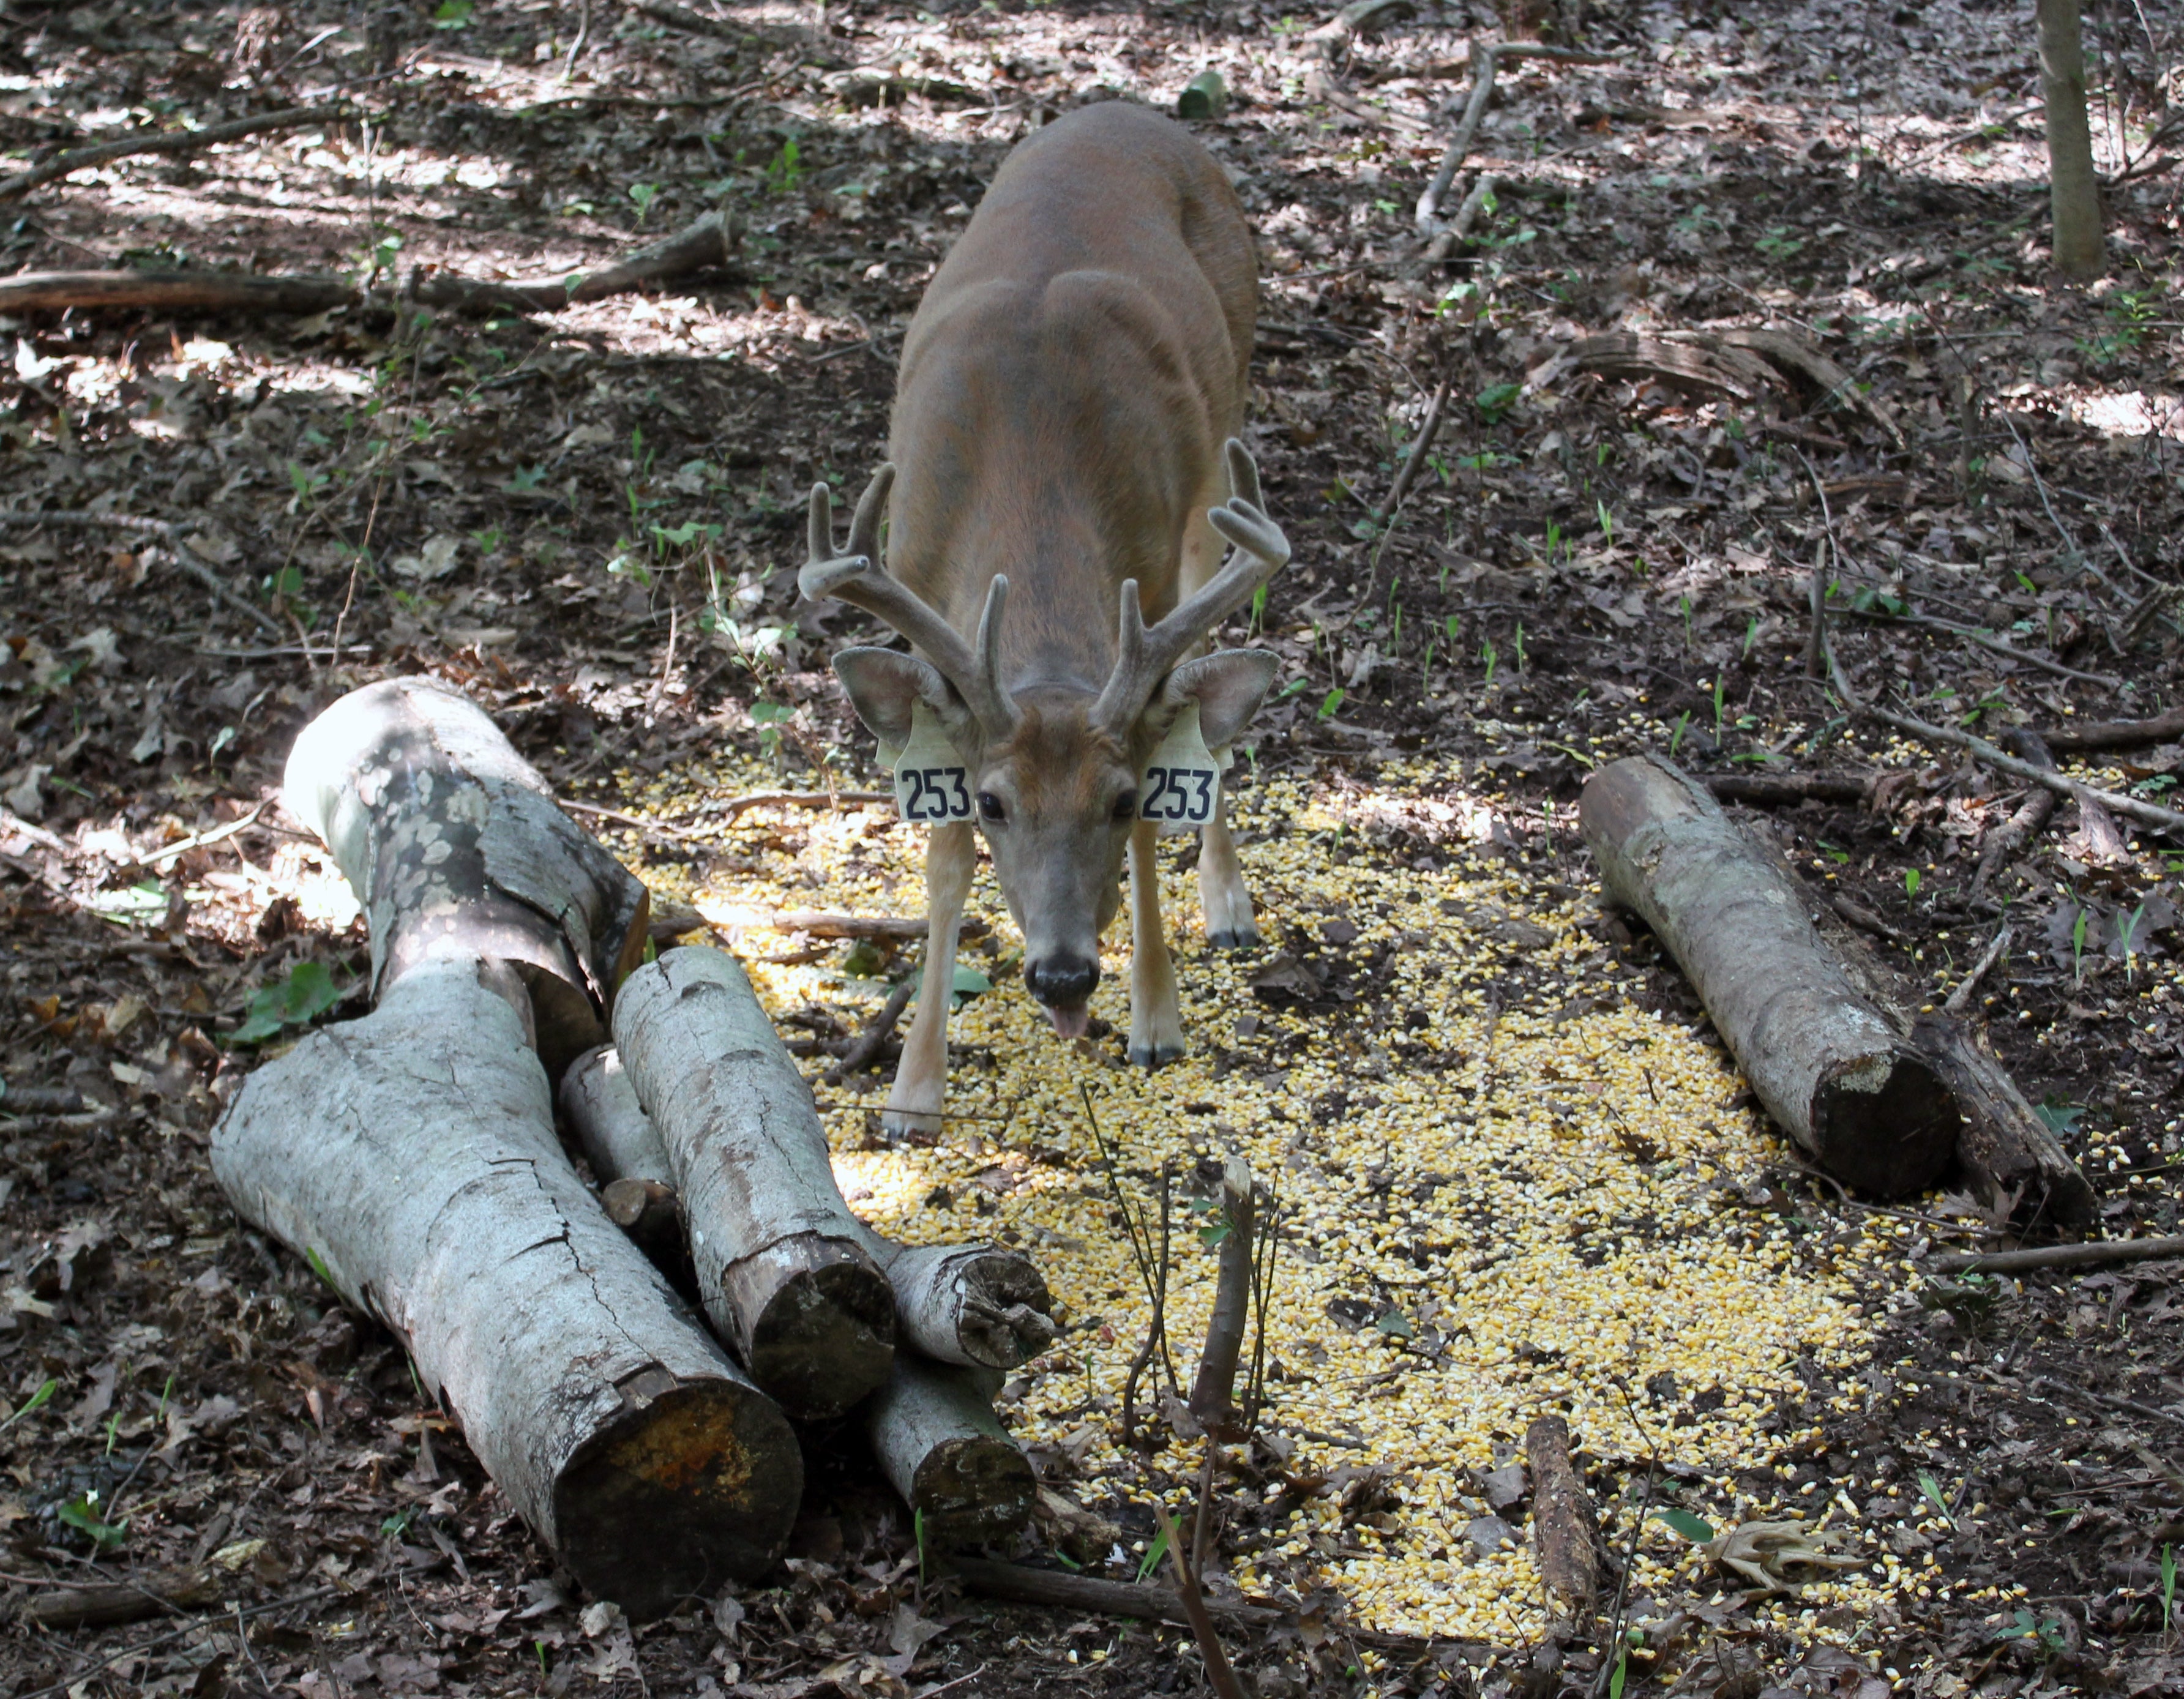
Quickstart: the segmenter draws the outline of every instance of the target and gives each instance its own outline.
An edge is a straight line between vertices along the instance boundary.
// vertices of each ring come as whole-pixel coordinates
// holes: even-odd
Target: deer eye
[[[1131,820],[1135,816],[1137,803],[1137,794],[1134,791],[1123,793],[1117,800],[1112,810],[1112,818],[1117,822]]]
[[[989,822],[1000,822],[1005,818],[1005,810],[1000,799],[992,793],[982,791],[978,794],[977,802],[981,816]]]

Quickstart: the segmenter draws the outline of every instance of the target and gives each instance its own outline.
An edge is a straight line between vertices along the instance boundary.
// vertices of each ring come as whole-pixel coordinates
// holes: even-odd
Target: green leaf
[[[337,1284],[321,1255],[314,1248],[306,1247],[305,1253],[307,1262],[317,1277],[330,1289],[339,1290]]]
[[[442,0],[433,16],[433,27],[446,30],[457,30],[468,27],[475,8],[474,0]]]
[[[1400,1309],[1392,1307],[1376,1318],[1374,1325],[1377,1330],[1391,1337],[1401,1339],[1409,1339],[1414,1336],[1415,1329],[1408,1317]]]
[[[1907,898],[1915,899],[1922,883],[1922,875],[1920,870],[1915,867],[1906,868],[1904,874],[1904,884]]]
[[[1156,1572],[1168,1547],[1168,1533],[1164,1527],[1154,1538],[1139,1567],[1136,1579],[1142,1585]]]
[[[1515,382],[1504,382],[1485,388],[1474,397],[1474,404],[1488,424],[1497,423],[1522,394],[1522,384]]]
[[[959,965],[955,968],[952,989],[954,995],[959,999],[983,994],[993,989],[992,982],[988,977],[968,966]]]
[[[1923,1496],[1926,1498],[1946,1524],[1953,1529],[1956,1525],[1945,1497],[1935,1477],[1930,1471],[1921,1469],[1917,1475],[1917,1483]]]
[[[1696,1515],[1678,1507],[1666,1507],[1656,1511],[1657,1517],[1676,1532],[1694,1543],[1708,1542],[1716,1537],[1713,1528]]]
[[[231,1036],[231,1043],[259,1044],[290,1027],[306,1025],[333,1006],[346,989],[336,985],[324,964],[309,961],[297,965],[282,983],[262,989],[252,1000],[242,1023]]]
[[[1329,692],[1317,712],[1317,718],[1323,721],[1331,718],[1339,709],[1346,695],[1346,690],[1338,686]]]

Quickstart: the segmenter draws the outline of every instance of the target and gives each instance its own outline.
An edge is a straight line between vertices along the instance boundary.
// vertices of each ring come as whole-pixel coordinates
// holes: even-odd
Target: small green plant
[[[1687,732],[1691,718],[1691,712],[1687,710],[1680,715],[1674,727],[1668,752],[1672,759],[1675,755]]]
[[[772,193],[783,195],[794,192],[800,186],[804,172],[801,152],[796,139],[792,137],[783,141],[773,159],[766,168],[765,182]]]
[[[637,210],[637,225],[639,229],[643,226],[652,207],[660,193],[660,185],[650,182],[636,182],[630,186],[627,192]]]
[[[1748,660],[1758,639],[1759,632],[1759,621],[1756,615],[1749,617],[1741,651],[1741,659]]]
[[[307,1025],[336,1005],[347,988],[336,985],[326,966],[315,961],[298,963],[281,983],[262,989],[254,998],[241,1024],[231,1036],[231,1044],[260,1044],[290,1028]]]
[[[1617,1651],[1616,1663],[1611,1674],[1607,1691],[1607,1699],[1622,1699],[1627,1678],[1629,1656],[1632,1649],[1643,1644],[1644,1632],[1635,1625],[1625,1629]]]
[[[1804,240],[1791,236],[1786,227],[1777,226],[1759,237],[1752,243],[1758,251],[1773,259],[1786,260],[1801,252],[1806,244]]]
[[[1927,1500],[1944,1524],[1953,1531],[1956,1527],[1953,1513],[1936,1478],[1930,1470],[1920,1469],[1915,1478],[1922,1496]]]
[[[783,725],[793,718],[794,710],[785,705],[761,700],[754,702],[748,710],[749,719],[756,728],[761,752],[769,761],[777,761],[781,749]]]
[[[1922,874],[1919,869],[1914,866],[1907,868],[1904,872],[1903,881],[1907,899],[1915,900],[1922,883]]]
[[[2160,1568],[2162,1589],[2162,1626],[2165,1635],[2175,1627],[2175,1603],[2178,1572],[2175,1546],[2164,1545]]]
[[[1694,641],[1693,623],[1693,604],[1688,593],[1680,596],[1680,610],[1684,632],[1684,638],[1687,652],[1691,649]]]
[[[1608,546],[1613,547],[1614,539],[1614,523],[1613,515],[1603,499],[1596,499],[1596,518],[1604,539]]]
[[[399,1540],[406,1537],[416,1514],[415,1507],[409,1507],[384,1518],[378,1527],[382,1536]]]
[[[87,1535],[100,1550],[113,1550],[125,1542],[127,1522],[110,1525],[100,1518],[98,1511],[98,1494],[95,1490],[60,1506],[56,1512],[60,1522]]]
[[[20,1407],[0,1423],[0,1432],[3,1432],[50,1402],[58,1390],[58,1379],[50,1378],[42,1384]]]
[[[1725,677],[1717,677],[1713,688],[1712,702],[1716,733],[1718,738],[1723,731],[1725,711]]]
[[[1522,394],[1522,385],[1515,382],[1504,382],[1491,386],[1479,392],[1474,398],[1474,404],[1485,424],[1491,426],[1499,424]]]
[[[1262,582],[1254,592],[1250,606],[1247,636],[1256,636],[1262,631],[1269,587]]]
[[[1340,708],[1346,695],[1346,691],[1340,686],[1329,689],[1316,713],[1316,718],[1321,721],[1329,720]]]
[[[2051,1133],[2060,1138],[2070,1138],[2076,1134],[2086,1111],[2085,1106],[2070,1103],[2066,1100],[2051,1095],[2035,1106],[2035,1113]]]
[[[433,27],[443,30],[460,30],[469,26],[475,8],[473,0],[442,0],[433,16]]]
[[[2071,934],[2074,983],[2081,987],[2085,976],[2085,955],[2091,908],[2081,905],[2073,924]]]
[[[1149,1546],[1138,1569],[1137,1580],[1141,1585],[1155,1574],[1168,1547],[1169,1537],[1167,1528],[1163,1526]]]
[[[1680,1507],[1663,1507],[1654,1512],[1658,1518],[1685,1539],[1696,1544],[1709,1541],[1715,1538],[1715,1530],[1701,1518]]]
[[[2115,922],[2116,934],[2123,955],[2127,981],[2131,978],[2135,966],[2137,935],[2147,915],[2147,905],[2142,903],[2127,914],[2119,913]]]
[[[337,1284],[321,1254],[315,1247],[307,1247],[305,1251],[306,1261],[315,1276],[330,1290],[338,1291]]]
[[[1488,638],[1482,641],[1480,655],[1485,669],[1483,682],[1488,688],[1491,687],[1499,655],[1491,639]]]
[[[1523,622],[1518,621],[1513,640],[1513,650],[1516,669],[1520,673],[1526,671],[1526,657]]]
[[[2060,1619],[2055,1618],[2036,1618],[2031,1610],[2020,1608],[2014,1613],[2011,1624],[1999,1630],[1997,1638],[2004,1641],[2023,1639],[2036,1641],[2048,1657],[2059,1656],[2067,1649],[2067,1642],[2062,1633]]]

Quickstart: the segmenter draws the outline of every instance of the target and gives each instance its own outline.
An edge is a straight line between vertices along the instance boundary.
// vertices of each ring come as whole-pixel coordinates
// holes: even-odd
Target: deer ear
[[[941,673],[924,660],[900,651],[875,647],[852,647],[837,653],[833,664],[854,709],[862,723],[885,744],[900,747],[911,736],[913,706],[921,700],[949,721],[960,711]]]
[[[1279,669],[1279,660],[1273,652],[1259,649],[1220,650],[1178,665],[1170,675],[1161,695],[1163,705],[1174,710],[1194,700],[1199,705],[1201,732],[1209,749],[1219,749],[1230,744],[1260,705]]]

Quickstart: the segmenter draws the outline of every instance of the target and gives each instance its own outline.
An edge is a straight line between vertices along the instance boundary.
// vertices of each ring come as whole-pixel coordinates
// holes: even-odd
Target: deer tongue
[[[1067,1040],[1085,1036],[1089,1022],[1089,1006],[1084,1003],[1068,1006],[1045,1005],[1058,1034]]]

